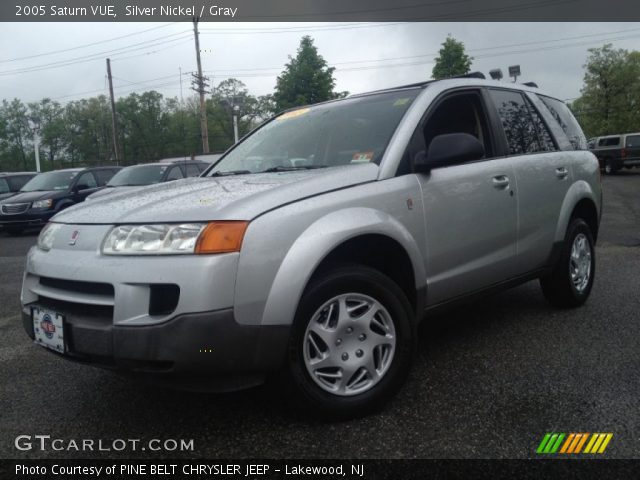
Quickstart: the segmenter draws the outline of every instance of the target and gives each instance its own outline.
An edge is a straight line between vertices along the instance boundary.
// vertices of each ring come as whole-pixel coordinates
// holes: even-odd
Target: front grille
[[[19,204],[5,204],[1,206],[1,210],[2,214],[9,215],[13,215],[20,214],[25,212],[29,209],[30,203],[21,203]]]
[[[109,306],[82,304],[55,299],[43,296],[39,296],[35,304],[72,318],[76,321],[80,321],[84,323],[106,326],[113,324],[113,307]]]
[[[106,283],[90,282],[67,280],[48,277],[40,277],[39,282],[41,285],[67,291],[73,293],[79,293],[101,295],[113,297],[114,295],[114,289],[113,285]]]

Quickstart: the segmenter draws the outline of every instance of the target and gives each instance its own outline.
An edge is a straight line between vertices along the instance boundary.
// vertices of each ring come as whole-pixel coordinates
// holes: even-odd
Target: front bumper
[[[143,377],[163,385],[188,390],[217,391],[231,391],[256,385],[262,382],[266,373],[280,369],[284,361],[289,335],[289,326],[240,325],[235,321],[232,309],[180,315],[161,324],[145,326],[122,326],[83,315],[81,309],[61,311],[64,317],[65,354],[52,353],[68,359]],[[28,335],[34,339],[33,322],[27,309],[23,309],[23,325]]]
[[[56,212],[52,210],[28,210],[27,212],[13,215],[0,214],[0,227],[18,228],[41,227],[45,225],[53,216]]]

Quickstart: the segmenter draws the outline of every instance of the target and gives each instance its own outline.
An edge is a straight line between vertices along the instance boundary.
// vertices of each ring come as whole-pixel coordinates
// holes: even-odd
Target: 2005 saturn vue
[[[400,87],[284,112],[257,128],[201,176],[114,195],[66,209],[51,220],[28,255],[21,298],[25,330],[36,342],[65,358],[142,375],[182,388],[230,390],[260,384],[270,372],[284,372],[294,392],[316,412],[336,416],[359,416],[382,406],[401,386],[411,365],[417,325],[436,309],[538,277],[547,300],[561,307],[578,307],[588,298],[595,276],[595,248],[602,202],[599,168],[574,117],[562,102],[541,93],[537,88],[464,77]]]

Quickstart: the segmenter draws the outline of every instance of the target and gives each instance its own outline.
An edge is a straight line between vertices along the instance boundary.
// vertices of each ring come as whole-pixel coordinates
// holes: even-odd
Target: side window
[[[198,163],[197,166],[199,168],[200,172],[204,172],[208,167],[210,165],[206,163]]]
[[[557,150],[556,146],[552,137],[545,123],[540,115],[532,103],[527,99],[526,103],[527,103],[535,126],[538,134],[538,139],[541,151],[553,151]]]
[[[85,189],[96,188],[98,185],[94,176],[91,172],[85,172],[77,179],[76,185],[82,187],[81,189]]]
[[[587,149],[587,142],[580,126],[568,107],[564,102],[549,97],[538,95],[538,98],[543,102],[565,133],[571,144],[575,150],[583,150]]]
[[[536,128],[527,106],[521,93],[515,91],[497,90],[491,89],[490,95],[496,107],[504,129],[509,147],[509,153],[512,155],[532,153],[537,152],[541,150],[538,140]]]
[[[603,138],[599,140],[598,145],[600,147],[612,147],[619,146],[620,142],[620,137],[610,137],[608,138]]]
[[[113,176],[116,172],[114,170],[106,169],[104,170],[98,170],[94,171],[94,173],[97,178],[99,186],[104,186]]]
[[[201,172],[196,164],[187,164],[186,167],[186,176],[188,177],[192,177],[199,176]]]
[[[175,165],[177,166],[173,166],[166,178],[167,181],[180,179],[184,178],[182,171],[179,166]]]
[[[417,155],[422,155],[426,153],[432,140],[439,135],[455,133],[466,133],[474,136],[483,144],[485,152],[485,158],[490,158],[494,156],[494,148],[489,128],[485,109],[479,91],[455,93],[437,103],[434,110],[429,112],[426,118],[415,131],[396,174],[401,175],[411,173],[411,166]]]
[[[640,135],[631,135],[626,137],[626,147],[629,148],[636,148],[640,147]]]

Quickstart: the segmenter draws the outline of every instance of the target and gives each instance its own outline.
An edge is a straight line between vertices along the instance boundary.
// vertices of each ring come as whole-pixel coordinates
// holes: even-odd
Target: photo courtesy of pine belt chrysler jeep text
[[[309,411],[332,417],[362,416],[382,406],[403,385],[413,359],[417,325],[437,309],[539,277],[545,297],[557,307],[578,307],[588,298],[595,276],[595,247],[602,205],[599,165],[567,106],[533,87],[489,81],[472,76],[398,87],[288,111],[265,122],[198,177],[113,194],[68,208],[51,219],[28,254],[21,297],[24,327],[36,343],[65,358],[139,375],[171,387],[202,390],[233,390],[258,384],[275,371],[298,404],[309,406]]]

